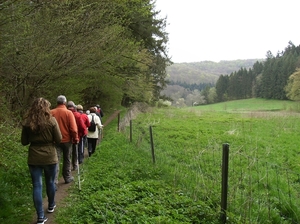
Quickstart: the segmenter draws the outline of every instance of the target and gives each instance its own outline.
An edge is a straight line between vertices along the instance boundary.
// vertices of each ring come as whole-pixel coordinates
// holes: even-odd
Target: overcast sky
[[[161,12],[161,17],[167,16],[167,21],[168,25],[166,30],[169,34],[169,39],[168,50],[173,62],[177,63],[184,62],[198,62],[207,60],[217,62],[221,60],[251,59],[266,58],[266,54],[269,49],[275,56],[278,51],[282,51],[288,46],[288,42],[292,41],[297,47],[300,42],[299,6],[300,0],[156,0],[156,10]]]

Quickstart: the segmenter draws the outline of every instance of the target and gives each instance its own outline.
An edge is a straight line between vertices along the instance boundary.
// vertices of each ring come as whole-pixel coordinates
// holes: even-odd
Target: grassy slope
[[[297,110],[300,108],[300,104],[297,102],[292,101],[270,100],[255,98],[251,98],[253,99],[240,100],[218,103],[209,105],[205,105],[196,107],[197,109],[204,110],[225,111],[233,112],[234,111],[288,111]]]

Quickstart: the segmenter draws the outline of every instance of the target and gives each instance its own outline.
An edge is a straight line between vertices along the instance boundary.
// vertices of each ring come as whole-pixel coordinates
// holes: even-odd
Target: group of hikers
[[[85,146],[87,146],[89,158],[95,152],[100,133],[103,127],[101,117],[104,115],[99,105],[91,107],[84,114],[82,105],[77,105],[72,101],[68,101],[64,95],[57,96],[57,107],[51,110],[51,105],[49,101],[43,98],[38,98],[34,100],[31,106],[25,115],[22,124],[21,142],[24,146],[29,144],[28,155],[28,164],[33,186],[33,200],[37,215],[37,224],[43,224],[47,221],[47,217],[45,216],[43,207],[42,184],[42,178],[44,172],[46,190],[48,201],[47,213],[53,213],[56,207],[55,198],[55,193],[57,188],[59,173],[59,162],[62,157],[62,176],[66,185],[74,180],[71,170],[77,170],[84,159],[84,152]]]

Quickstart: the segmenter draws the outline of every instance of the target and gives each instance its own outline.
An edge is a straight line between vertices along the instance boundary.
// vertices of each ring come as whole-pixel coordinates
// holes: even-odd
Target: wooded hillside
[[[190,63],[177,63],[173,64],[167,68],[167,75],[168,85],[162,92],[166,98],[171,100],[173,105],[184,106],[192,106],[195,102],[198,104],[213,103],[214,101],[213,96],[211,100],[209,94],[209,89],[214,86],[221,75],[226,75],[238,70],[242,68],[248,69],[252,67],[254,63],[258,61],[262,62],[264,59],[249,59],[245,60],[239,60],[214,62],[210,61],[206,61]],[[216,93],[213,92],[211,95]]]
[[[283,51],[273,55],[270,51],[266,53],[266,60],[259,59],[228,61],[222,61],[218,63],[210,62],[188,63],[174,64],[168,68],[168,72],[169,84],[163,92],[166,99],[170,99],[176,106],[187,106],[213,103],[231,100],[252,98],[254,97],[270,99],[287,100],[285,99],[295,100],[299,100],[300,98],[300,46],[296,46],[290,41],[287,46]]]
[[[167,79],[173,82],[192,84],[194,83],[198,84],[203,83],[215,83],[221,74],[226,75],[238,70],[241,68],[245,68],[248,69],[252,67],[256,61],[262,61],[265,59],[249,59],[245,60],[239,60],[227,61],[223,60],[219,62],[207,61],[198,62],[190,63],[177,63],[173,64],[167,68],[167,75],[168,73]]]

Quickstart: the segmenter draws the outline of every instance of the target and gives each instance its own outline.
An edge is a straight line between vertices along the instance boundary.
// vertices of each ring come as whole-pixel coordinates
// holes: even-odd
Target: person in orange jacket
[[[63,159],[62,174],[66,184],[72,182],[74,178],[71,173],[71,168],[72,164],[71,162],[72,144],[74,143],[78,144],[79,140],[78,134],[78,130],[75,118],[72,111],[68,110],[66,106],[67,100],[64,95],[57,96],[57,107],[51,110],[51,114],[56,118],[58,124],[62,135],[62,139],[60,143],[56,145],[57,153],[58,157],[58,161],[60,161],[61,153],[63,154]],[[58,184],[59,168],[59,164],[57,167],[57,171],[55,179],[55,183]]]

